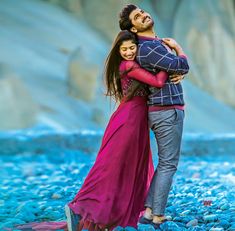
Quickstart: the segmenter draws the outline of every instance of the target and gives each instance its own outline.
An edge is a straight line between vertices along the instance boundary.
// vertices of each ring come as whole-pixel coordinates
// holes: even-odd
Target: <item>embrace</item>
[[[153,30],[154,22],[148,13],[134,5],[126,5],[120,13],[119,25],[121,30],[117,36],[106,60],[105,73],[107,88],[107,95],[113,97],[120,103],[117,109],[112,115],[105,131],[101,146],[94,165],[87,176],[83,185],[73,201],[66,206],[66,213],[68,220],[68,229],[72,231],[85,229],[96,230],[111,230],[116,226],[128,226],[137,227],[137,223],[151,224],[154,228],[158,228],[161,223],[166,221],[164,213],[174,173],[176,172],[179,159],[184,117],[184,103],[182,87],[180,82],[189,69],[187,58],[179,44],[174,40],[169,38],[163,39],[158,38]],[[149,126],[155,135],[158,147],[158,164],[154,173],[150,147],[149,132]],[[139,214],[144,210],[143,216]]]
[[[114,41],[105,63],[105,77],[107,90],[106,95],[114,98],[120,104],[111,117],[105,131],[100,148],[93,166],[87,176],[81,188],[75,197],[65,208],[67,219],[65,230],[74,231],[86,229],[90,231],[97,230],[112,230],[117,226],[130,226],[137,228],[137,223],[150,224],[156,229],[166,220],[165,210],[173,178],[178,166],[183,127],[184,113],[184,99],[181,81],[189,70],[187,58],[181,47],[174,39],[168,38],[161,39],[154,33],[154,22],[150,14],[141,9],[137,6],[129,4],[124,7],[120,13],[119,24],[121,30]],[[154,132],[158,149],[158,164],[154,170],[149,136],[150,128]]]

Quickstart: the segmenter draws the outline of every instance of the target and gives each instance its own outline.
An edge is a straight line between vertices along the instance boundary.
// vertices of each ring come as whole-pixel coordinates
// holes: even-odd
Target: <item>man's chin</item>
[[[152,28],[154,26],[154,22],[151,18],[151,22],[149,23]]]
[[[153,27],[154,23],[155,22],[151,19],[146,26],[147,29],[148,27],[148,29],[152,27]]]
[[[147,30],[152,28],[154,26],[154,22],[152,21],[150,22],[146,25],[145,30],[147,29]]]

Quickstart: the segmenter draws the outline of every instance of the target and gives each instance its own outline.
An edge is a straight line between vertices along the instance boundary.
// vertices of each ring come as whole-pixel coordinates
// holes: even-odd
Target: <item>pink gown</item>
[[[120,68],[121,73],[126,73],[121,75],[121,82],[124,96],[124,100],[120,104],[111,117],[105,131],[100,149],[97,155],[96,160],[85,180],[81,188],[73,200],[69,203],[69,207],[77,214],[82,215],[82,220],[77,230],[87,229],[90,231],[107,229],[111,230],[118,225],[123,227],[131,226],[136,228],[140,214],[144,209],[144,203],[147,193],[154,171],[150,145],[148,122],[147,91],[144,87],[138,89],[133,98],[126,102],[125,96],[131,86],[134,78],[135,79],[157,87],[162,87],[168,77],[165,72],[161,72],[156,76],[153,75],[141,68],[133,61],[122,61]],[[51,230],[62,229],[67,230],[66,223],[57,222],[53,223],[43,222],[45,223],[35,223],[33,226],[27,225],[34,230]],[[127,73],[125,71],[130,70],[131,67],[133,69]],[[22,225],[20,228],[27,227]]]

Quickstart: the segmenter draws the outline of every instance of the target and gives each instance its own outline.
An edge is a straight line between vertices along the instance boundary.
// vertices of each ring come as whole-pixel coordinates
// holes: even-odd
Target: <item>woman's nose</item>
[[[131,49],[130,51],[129,49],[127,52],[127,55],[131,55],[132,53]]]

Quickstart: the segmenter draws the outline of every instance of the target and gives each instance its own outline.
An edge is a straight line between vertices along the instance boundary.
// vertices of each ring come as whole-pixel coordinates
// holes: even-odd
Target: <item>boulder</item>
[[[20,80],[18,76],[6,65],[0,63],[0,90],[1,88],[0,95],[0,130],[18,129],[26,128],[32,126],[36,122],[37,106],[30,94],[26,86],[22,80]]]

